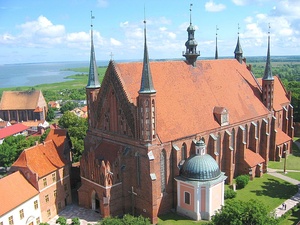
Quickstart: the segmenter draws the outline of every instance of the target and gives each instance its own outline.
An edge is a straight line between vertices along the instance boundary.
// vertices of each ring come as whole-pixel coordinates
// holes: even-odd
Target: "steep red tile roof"
[[[256,80],[249,71],[244,63],[240,64],[236,59],[225,59],[223,60],[198,60],[196,67],[188,65],[183,61],[150,62],[150,65],[154,87],[157,92],[156,96],[157,116],[157,133],[161,140],[164,142],[191,135],[220,127],[220,126],[214,118],[213,111],[214,107],[225,107],[228,111],[231,124],[257,117],[266,115],[269,113],[261,101],[261,93]],[[136,62],[134,63],[125,63],[115,64],[115,68],[130,101],[136,105],[136,100],[140,86],[142,70],[142,62]]]
[[[88,107],[86,106],[85,106],[80,109],[84,112],[87,112],[88,111]]]
[[[244,159],[248,166],[252,168],[253,167],[260,163],[266,162],[265,161],[260,155],[260,154],[254,152],[248,149],[246,149],[244,154],[245,158]]]
[[[48,140],[43,143],[24,150],[20,155],[18,159],[16,160],[12,166],[12,168],[17,167],[26,167],[30,169],[33,173],[37,173],[38,177],[42,177],[57,170],[57,169],[62,167],[68,162],[65,162],[64,158],[61,156],[56,148],[54,141],[50,140]]]
[[[40,96],[43,97],[41,91],[37,90],[35,91],[4,91],[0,102],[0,110],[16,110],[21,109],[19,110],[26,109],[30,109],[35,110],[38,106]]]
[[[279,128],[276,128],[277,133],[276,138],[276,145],[278,145],[288,142],[292,140],[291,137],[290,137]]]
[[[0,217],[18,206],[32,198],[37,195],[38,195],[38,191],[31,185],[19,171],[17,171],[1,179],[0,180],[0,194],[1,204],[2,202],[0,209]]]
[[[289,100],[287,96],[287,93],[282,83],[278,77],[276,76],[274,76],[274,94],[273,103],[273,107],[275,111],[278,111],[282,109],[282,106],[288,105],[289,104]],[[261,85],[262,83],[262,78],[259,78],[258,80]]]
[[[15,124],[4,128],[0,130],[0,139],[2,139],[10,136],[24,131],[28,129],[28,127],[20,123],[16,124]]]
[[[63,155],[64,146],[67,136],[67,130],[61,129],[50,129],[50,131],[47,136],[45,140],[46,141],[53,140],[54,143],[58,150],[61,155]]]

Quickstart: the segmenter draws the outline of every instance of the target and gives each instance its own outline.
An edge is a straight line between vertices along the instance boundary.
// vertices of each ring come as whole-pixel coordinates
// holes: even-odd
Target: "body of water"
[[[78,73],[73,71],[66,71],[65,69],[84,67],[89,67],[89,62],[88,61],[84,62],[62,62],[40,63],[11,64],[0,65],[0,88],[4,88],[26,86],[34,86],[39,84],[43,84],[61,82],[65,81],[65,77],[71,75]],[[99,61],[96,66],[107,66],[109,62],[105,61]]]

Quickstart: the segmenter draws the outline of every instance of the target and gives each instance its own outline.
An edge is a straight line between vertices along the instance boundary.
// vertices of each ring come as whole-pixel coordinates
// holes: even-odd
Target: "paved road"
[[[276,208],[275,213],[277,217],[280,217],[286,212],[290,209],[292,208],[300,202],[300,181],[290,178],[281,173],[277,173],[277,171],[269,168],[268,170],[268,174],[279,178],[293,184],[298,186],[298,193],[297,193],[289,199],[288,199],[284,202],[286,205],[286,209],[283,209],[282,205],[280,205]],[[300,171],[296,171],[299,172],[300,172]]]

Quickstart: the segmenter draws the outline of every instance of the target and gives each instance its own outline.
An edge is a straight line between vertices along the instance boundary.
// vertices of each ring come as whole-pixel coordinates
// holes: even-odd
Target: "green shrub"
[[[241,175],[237,177],[235,181],[236,181],[237,189],[241,189],[245,187],[248,183],[250,179],[248,175]]]
[[[224,195],[224,199],[230,199],[235,198],[237,193],[233,190],[231,189],[227,189],[226,191],[225,189]]]

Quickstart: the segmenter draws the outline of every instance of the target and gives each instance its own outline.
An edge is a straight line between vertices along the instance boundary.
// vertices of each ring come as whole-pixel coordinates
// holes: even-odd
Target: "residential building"
[[[6,121],[10,121],[19,122],[31,120],[45,120],[47,113],[47,104],[41,91],[39,90],[34,90],[32,91],[4,91],[0,103],[0,118]]]
[[[98,77],[93,40],[93,28],[91,32],[91,51],[89,77],[86,89],[89,126],[85,140],[85,148],[80,162],[81,186],[78,191],[80,205],[98,211],[102,217],[120,215],[125,213],[140,214],[151,219],[152,223],[157,224],[159,215],[176,208],[196,219],[209,219],[214,212],[208,209],[212,200],[201,201],[201,196],[197,194],[195,202],[203,202],[193,209],[192,201],[186,201],[189,207],[180,207],[182,184],[193,178],[194,171],[191,177],[185,166],[189,162],[202,162],[202,158],[207,159],[211,168],[218,168],[216,174],[208,178],[216,188],[209,189],[209,185],[203,187],[203,193],[218,197],[215,210],[223,203],[222,197],[224,181],[231,184],[234,177],[243,174],[249,174],[251,179],[262,176],[267,170],[269,160],[278,160],[290,153],[293,134],[293,108],[290,104],[290,93],[286,92],[279,78],[272,75],[270,59],[270,40],[269,38],[265,74],[260,81],[255,78],[243,55],[239,37],[238,37],[233,59],[196,60],[200,56],[195,38],[195,28],[191,21],[187,29],[188,39],[185,44],[186,49],[182,54],[187,60],[149,61],[145,27],[144,32],[144,62],[116,63],[111,59],[100,88]],[[197,144],[200,140],[205,143],[204,157],[198,157]],[[195,186],[190,185],[186,197],[190,197],[203,180],[197,178]],[[179,183],[180,177],[187,179]]]
[[[28,134],[28,129],[30,128],[22,124],[13,124],[15,125],[8,126],[2,129],[0,129],[0,144],[2,144],[5,138],[9,137],[10,136],[15,136],[20,135],[27,136]]]
[[[41,215],[40,206],[39,193],[27,180],[19,171],[17,171],[9,175],[0,179],[0,201],[1,205],[0,210],[0,225],[17,225],[21,224],[28,225],[39,225],[41,221]]]
[[[52,218],[68,204],[72,203],[70,180],[71,156],[70,158],[71,143],[67,131],[57,129],[50,131],[44,143],[36,145],[23,151],[11,167],[9,172],[20,171],[33,186],[38,190],[39,194],[41,213],[41,221],[46,222]]]

